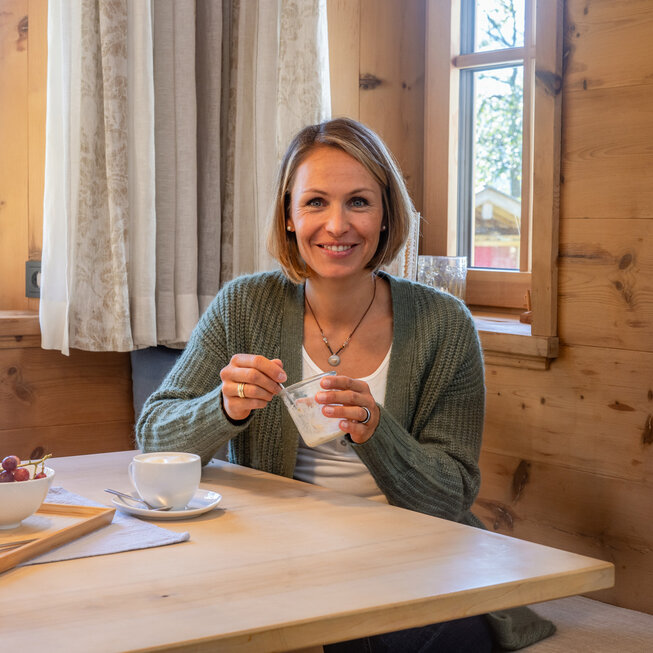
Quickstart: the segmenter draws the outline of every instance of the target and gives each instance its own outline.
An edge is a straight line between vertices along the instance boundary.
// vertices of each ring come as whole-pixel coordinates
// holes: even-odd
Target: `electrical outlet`
[[[25,268],[25,293],[26,297],[39,298],[40,296],[41,268],[41,261],[36,261],[32,260],[30,261],[26,261]]]

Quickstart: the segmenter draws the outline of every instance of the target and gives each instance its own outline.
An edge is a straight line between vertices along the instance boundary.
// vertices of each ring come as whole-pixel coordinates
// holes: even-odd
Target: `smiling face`
[[[342,278],[356,275],[363,271],[376,252],[383,223],[383,202],[381,186],[364,166],[351,156],[338,148],[327,146],[317,146],[298,167],[291,187],[290,208],[287,225],[295,234],[300,255],[308,266],[319,276],[327,278]]]

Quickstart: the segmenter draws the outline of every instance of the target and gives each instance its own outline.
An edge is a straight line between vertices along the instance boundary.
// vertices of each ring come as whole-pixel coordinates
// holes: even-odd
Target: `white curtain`
[[[265,226],[276,168],[290,137],[302,126],[327,118],[330,112],[326,15],[326,0],[49,0],[48,93],[41,304],[42,346],[68,352],[70,348],[123,351],[154,345],[184,346],[197,320],[223,282],[237,275],[267,269],[275,265],[265,252]]]
[[[43,349],[58,349],[67,355],[70,348],[100,351],[128,351],[136,345],[156,344],[154,292],[154,156],[152,58],[152,37],[148,3],[135,0],[118,2],[50,0],[48,22],[48,68],[43,245],[40,314]]]
[[[230,105],[228,109],[227,149],[234,154],[226,161],[226,195],[223,210],[223,228],[228,234],[223,248],[222,275],[227,278],[276,267],[265,248],[265,231],[275,175],[281,157],[293,135],[306,125],[319,122],[329,117],[330,109],[326,0],[280,0],[276,2],[251,2],[233,2],[230,20]]]

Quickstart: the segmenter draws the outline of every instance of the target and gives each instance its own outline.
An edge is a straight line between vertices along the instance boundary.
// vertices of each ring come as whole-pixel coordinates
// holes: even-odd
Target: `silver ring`
[[[367,424],[369,421],[371,417],[371,413],[369,409],[367,407],[361,406],[362,409],[366,411],[366,418],[363,420],[358,422],[361,424]]]
[[[246,383],[242,382],[238,384],[237,390],[238,396],[242,399],[246,398],[244,388],[245,388],[245,384]]]

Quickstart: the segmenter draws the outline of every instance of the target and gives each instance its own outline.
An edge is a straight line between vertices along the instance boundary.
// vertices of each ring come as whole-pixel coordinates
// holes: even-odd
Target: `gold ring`
[[[244,388],[245,388],[245,384],[246,383],[242,382],[238,384],[237,390],[238,396],[242,399],[246,398]]]

